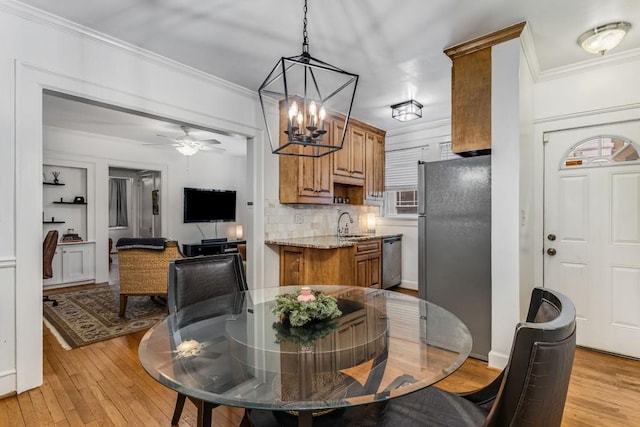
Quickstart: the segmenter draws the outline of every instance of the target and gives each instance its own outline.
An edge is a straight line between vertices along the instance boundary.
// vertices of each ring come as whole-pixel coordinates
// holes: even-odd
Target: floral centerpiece
[[[304,286],[300,291],[290,294],[276,295],[276,303],[273,311],[279,318],[280,322],[274,323],[273,327],[276,332],[276,338],[278,342],[287,341],[303,344],[309,344],[327,335],[336,327],[336,323],[331,321],[343,314],[338,307],[336,298],[319,291],[313,290]]]

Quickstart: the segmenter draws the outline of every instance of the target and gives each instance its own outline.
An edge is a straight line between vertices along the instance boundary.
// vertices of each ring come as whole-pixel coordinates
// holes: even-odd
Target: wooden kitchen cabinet
[[[355,286],[381,288],[381,239],[373,239],[358,244],[355,248]]]
[[[453,59],[452,72],[452,152],[457,153],[472,152],[491,149],[491,47],[476,52]]]
[[[366,131],[365,150],[365,203],[370,204],[382,204],[384,197],[385,147],[385,135],[371,131]]]
[[[327,249],[321,249],[305,247],[287,246],[280,246],[280,285],[321,285],[319,284],[356,286],[381,288],[381,239],[375,238],[358,242],[352,246]]]
[[[363,185],[365,173],[365,130],[357,124],[354,120],[350,120],[345,137],[342,149],[333,153],[333,168],[334,182],[353,185]],[[336,142],[342,136],[344,129],[342,121],[334,120],[332,128],[332,136]]]
[[[318,158],[288,155],[279,155],[279,202],[285,204],[334,204],[334,196],[349,200],[350,205],[381,204],[384,187],[384,132],[350,117],[342,149],[335,152]],[[324,127],[329,131],[324,135],[324,143],[337,144],[344,131],[344,123],[339,114],[335,113],[327,116]],[[284,110],[284,104],[281,104],[280,115],[280,143],[284,144],[287,140],[283,130],[287,127],[288,116]],[[300,153],[313,150],[313,145],[294,147]],[[365,184],[369,187],[368,197],[365,193]]]
[[[280,285],[282,286],[300,284],[302,279],[303,263],[303,255],[304,251],[302,247],[280,246]]]
[[[452,118],[452,152],[457,153],[476,153],[491,149],[491,134],[492,60],[491,56],[492,46],[519,37],[526,23],[522,22],[506,28],[447,49],[443,52],[452,60]]]
[[[326,155],[318,158],[298,156],[279,155],[279,197],[281,203],[299,203],[332,204],[334,192],[333,188],[332,155]],[[280,112],[281,128],[286,127],[286,115]],[[301,147],[297,150],[311,152],[313,146]],[[323,137],[327,139],[333,138],[330,131]],[[327,121],[324,126],[331,126],[331,122]],[[281,131],[281,139],[287,138]]]

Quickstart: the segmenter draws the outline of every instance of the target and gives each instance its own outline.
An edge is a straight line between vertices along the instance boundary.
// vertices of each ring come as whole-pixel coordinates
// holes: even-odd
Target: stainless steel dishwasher
[[[382,239],[382,288],[385,289],[401,284],[402,251],[402,235],[396,236],[386,237]]]

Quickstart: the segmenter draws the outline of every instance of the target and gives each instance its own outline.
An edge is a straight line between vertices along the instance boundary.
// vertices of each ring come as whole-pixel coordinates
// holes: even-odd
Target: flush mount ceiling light
[[[631,24],[627,22],[618,22],[604,25],[591,29],[582,34],[578,39],[577,42],[583,49],[590,53],[599,54],[603,55],[608,51],[617,46],[631,28]]]
[[[397,104],[391,106],[392,112],[392,118],[401,121],[408,121],[420,118],[422,117],[422,111],[423,105],[418,102],[414,100],[410,100]]]
[[[282,57],[277,63],[259,88],[259,96],[272,152],[276,154],[310,157],[320,157],[339,150],[343,147],[344,138],[346,133],[358,79],[358,75],[346,71],[312,57],[309,52],[309,46],[307,30],[307,0],[304,0],[304,9],[302,54],[294,57]],[[281,131],[273,133],[268,119],[269,100],[277,100],[280,110],[287,119],[280,121]],[[341,124],[342,134],[331,137],[325,121],[330,113],[334,127]]]

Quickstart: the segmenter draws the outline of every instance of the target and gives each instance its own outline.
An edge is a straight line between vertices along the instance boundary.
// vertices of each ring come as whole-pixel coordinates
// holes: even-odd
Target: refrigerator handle
[[[418,163],[418,215],[424,215],[426,212],[426,163],[420,160]]]

